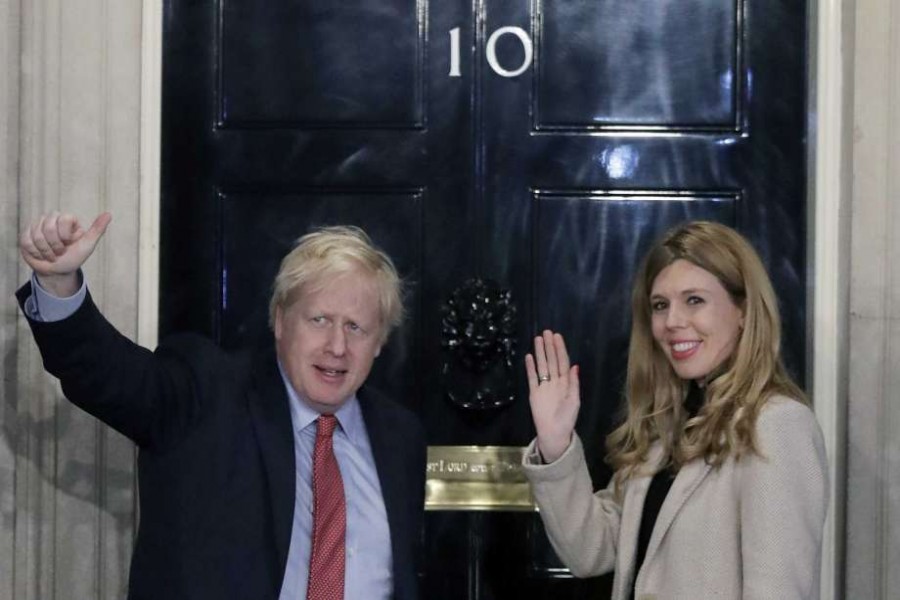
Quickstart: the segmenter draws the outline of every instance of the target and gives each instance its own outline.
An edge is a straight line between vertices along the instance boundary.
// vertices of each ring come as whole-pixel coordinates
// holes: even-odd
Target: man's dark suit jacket
[[[288,397],[275,360],[274,344],[264,353],[227,354],[205,338],[193,335],[174,336],[152,353],[119,334],[99,312],[89,296],[76,313],[61,322],[44,323],[28,320],[48,371],[60,379],[67,399],[135,441],[139,447],[140,522],[132,561],[128,597],[132,600],[219,599],[277,599],[284,575],[291,534],[295,495],[295,453]],[[411,412],[363,387],[358,394],[383,493],[391,534],[395,599],[416,600],[424,499],[425,443],[421,425]],[[16,293],[21,305],[32,292],[28,283]]]

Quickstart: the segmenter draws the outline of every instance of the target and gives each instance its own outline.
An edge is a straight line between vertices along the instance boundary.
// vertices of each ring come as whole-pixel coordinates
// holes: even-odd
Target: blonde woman
[[[616,472],[608,487],[594,494],[581,442],[574,430],[580,403],[578,367],[571,365],[562,336],[546,330],[534,341],[534,354],[525,357],[531,408],[537,434],[525,457],[525,468],[553,548],[575,576],[594,576],[614,570],[613,600],[742,599],[817,599],[822,535],[827,506],[826,459],[822,435],[804,394],[786,372],[780,358],[780,320],[773,288],[757,254],[742,236],[722,224],[692,221],[669,232],[652,247],[636,277],[632,298],[633,317],[626,384],[626,418],[607,440],[607,460]]]

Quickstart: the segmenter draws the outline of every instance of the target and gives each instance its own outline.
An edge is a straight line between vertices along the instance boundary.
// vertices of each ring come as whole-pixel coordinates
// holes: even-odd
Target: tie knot
[[[334,431],[338,422],[334,415],[321,415],[317,420],[317,435],[328,438],[332,437]]]

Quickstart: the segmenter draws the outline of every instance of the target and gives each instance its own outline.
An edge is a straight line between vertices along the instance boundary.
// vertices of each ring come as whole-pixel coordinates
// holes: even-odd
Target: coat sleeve
[[[574,434],[572,442],[562,456],[551,464],[536,464],[532,458],[536,453],[534,441],[528,448],[523,463],[524,471],[529,481],[550,541],[558,556],[576,577],[587,577],[599,575],[612,571],[615,565],[621,516],[621,505],[613,498],[612,483],[608,488],[594,493],[580,438]]]
[[[88,292],[83,303],[71,316],[56,322],[41,322],[28,318],[28,322],[41,354],[45,369],[59,379],[64,393],[68,400],[128,437],[142,447],[159,446],[179,436],[196,422],[202,401],[198,382],[204,369],[189,366],[198,362],[191,357],[210,354],[210,343],[199,336],[185,336],[152,352],[136,344],[117,331],[100,313]],[[27,284],[16,293],[22,308],[32,292]]]
[[[757,444],[761,455],[741,457],[740,476],[740,526],[744,600],[761,600],[775,598],[790,600],[818,599],[823,528],[827,509],[827,462],[822,433],[811,411],[801,403],[785,398],[772,398],[760,413],[756,425]]]

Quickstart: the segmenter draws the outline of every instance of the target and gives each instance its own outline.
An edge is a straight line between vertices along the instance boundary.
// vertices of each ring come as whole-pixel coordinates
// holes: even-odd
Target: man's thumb
[[[92,243],[96,243],[104,234],[108,226],[112,219],[111,213],[107,212],[102,212],[95,220],[85,234],[85,237]]]

